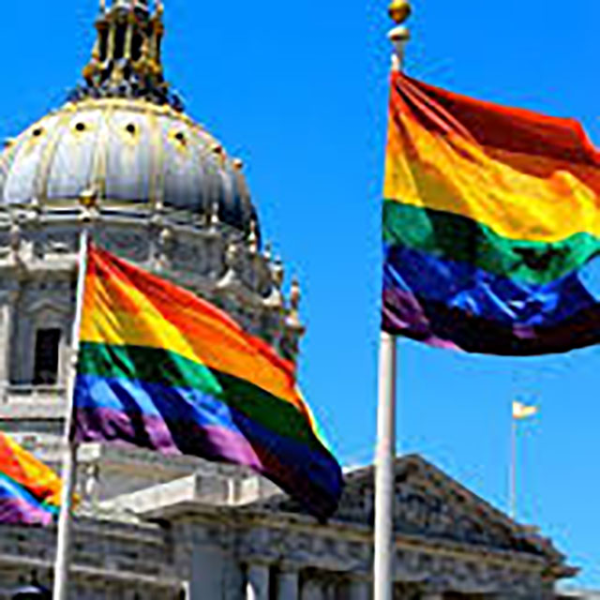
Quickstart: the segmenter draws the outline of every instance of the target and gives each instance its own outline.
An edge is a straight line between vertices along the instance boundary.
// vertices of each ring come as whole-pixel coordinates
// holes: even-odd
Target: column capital
[[[255,567],[263,567],[270,568],[273,564],[273,560],[265,557],[256,556],[258,557],[253,557],[249,559],[244,562],[246,568],[249,569]]]
[[[303,566],[295,562],[283,560],[284,561],[279,561],[274,565],[280,573],[287,574],[294,574],[298,575],[301,570],[302,570]]]

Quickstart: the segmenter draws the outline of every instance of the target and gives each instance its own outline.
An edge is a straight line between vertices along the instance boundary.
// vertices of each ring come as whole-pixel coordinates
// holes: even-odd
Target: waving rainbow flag
[[[191,293],[144,271],[100,249],[91,246],[86,277],[79,363],[75,395],[75,436],[78,441],[102,441],[133,445],[170,454],[184,454],[248,466],[269,478],[321,518],[329,517],[337,506],[342,488],[342,475],[340,466],[318,438],[311,415],[297,388],[294,367],[264,342],[246,333],[222,311]]]
[[[60,478],[49,468],[39,461],[10,438],[4,434],[0,432],[0,523],[18,525],[49,525],[58,514],[62,487]]]
[[[600,249],[600,156],[576,121],[548,117],[522,110],[506,108],[468,98],[424,84],[399,73],[392,74],[390,116],[384,195],[384,252],[383,330],[438,346],[490,354],[531,355],[565,351],[600,342],[600,289],[596,257]]]

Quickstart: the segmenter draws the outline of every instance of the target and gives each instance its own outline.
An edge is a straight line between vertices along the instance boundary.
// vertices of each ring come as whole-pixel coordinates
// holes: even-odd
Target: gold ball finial
[[[400,25],[406,22],[410,16],[412,12],[412,8],[410,2],[407,0],[392,0],[391,4],[390,4],[388,9],[388,13],[391,19],[398,25]]]

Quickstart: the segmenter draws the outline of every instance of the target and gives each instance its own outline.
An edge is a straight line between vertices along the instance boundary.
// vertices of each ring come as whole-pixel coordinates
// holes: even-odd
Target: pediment
[[[431,541],[452,542],[496,550],[515,551],[560,559],[561,555],[556,551],[549,541],[536,534],[534,530],[518,524],[418,455],[398,458],[396,465],[396,500],[394,504],[394,517],[395,529],[399,535],[426,538]],[[346,486],[339,508],[334,517],[335,522],[372,528],[374,523],[374,467],[370,466],[349,471],[345,474]],[[291,499],[281,499],[270,502],[270,508],[285,512],[303,512],[300,506]]]

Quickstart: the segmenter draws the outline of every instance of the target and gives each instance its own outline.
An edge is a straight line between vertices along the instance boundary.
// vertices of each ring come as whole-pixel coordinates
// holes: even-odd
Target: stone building
[[[118,0],[110,7],[103,2],[96,22],[97,40],[81,82],[64,105],[7,142],[0,158],[0,426],[45,461],[59,468],[75,297],[76,256],[82,219],[89,221],[99,244],[208,298],[294,361],[304,329],[299,317],[300,287],[295,279],[284,293],[284,265],[263,242],[256,209],[252,203],[240,160],[230,157],[216,139],[184,113],[182,104],[164,78],[160,49],[164,32],[162,3],[152,8],[143,0]],[[88,445],[80,448],[78,479],[82,501],[76,520],[71,598],[80,600],[366,600],[370,597],[373,521],[373,468],[347,471],[347,487],[339,511],[327,525],[318,523],[268,482],[243,469],[187,458],[165,457],[133,449]],[[416,455],[397,460],[395,523],[397,530],[396,569],[398,599],[550,599],[557,581],[575,574],[558,551],[533,530],[515,523]],[[50,587],[56,531],[2,527],[0,531],[0,588],[7,591],[35,580]]]

